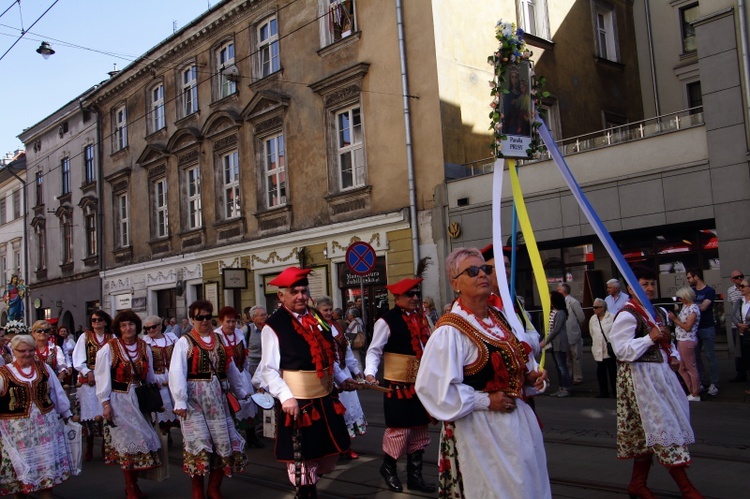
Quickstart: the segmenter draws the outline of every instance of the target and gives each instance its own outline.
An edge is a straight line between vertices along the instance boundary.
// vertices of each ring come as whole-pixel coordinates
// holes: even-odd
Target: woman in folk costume
[[[78,338],[73,353],[73,367],[79,373],[76,393],[76,397],[80,407],[80,416],[86,438],[86,448],[83,461],[91,461],[93,453],[94,435],[102,436],[102,408],[96,396],[95,380],[94,373],[97,353],[112,338],[111,329],[112,318],[102,310],[92,312],[90,319],[90,329]],[[102,456],[104,459],[104,453],[102,444]]]
[[[488,305],[493,267],[486,264],[479,249],[463,248],[454,251],[446,258],[446,270],[452,286],[458,296],[450,312],[441,317],[424,351],[416,381],[417,394],[431,416],[444,421],[441,435],[439,465],[439,498],[551,498],[543,438],[537,419],[526,401],[526,390],[535,391],[542,390],[547,376],[545,371],[537,369],[536,363],[512,330],[502,311]]]
[[[173,333],[162,333],[162,319],[157,316],[148,316],[143,322],[143,329],[146,334],[143,339],[151,349],[153,361],[153,370],[159,387],[164,407],[162,412],[157,413],[157,419],[161,432],[169,436],[169,441],[171,446],[171,437],[169,429],[180,425],[173,411],[173,403],[168,384],[169,367],[173,351],[178,338]]]
[[[686,469],[691,461],[687,446],[695,440],[690,421],[688,401],[674,371],[679,365],[679,357],[671,339],[671,333],[667,327],[666,313],[660,308],[656,308],[658,325],[650,319],[643,305],[633,291],[633,286],[629,285],[628,293],[631,298],[618,313],[609,334],[609,340],[618,360],[617,383],[617,459],[634,459],[632,478],[627,490],[631,497],[654,498],[646,484],[653,456],[666,467],[680,489],[683,498],[703,498],[686,477]],[[635,276],[648,299],[656,298],[656,274],[650,269],[641,267],[633,269]]]
[[[332,334],[334,341],[336,360],[345,377],[350,380],[360,380],[364,378],[359,366],[344,332],[340,326],[333,318],[333,304],[331,298],[327,296],[316,298],[316,307]],[[356,390],[348,391],[342,390],[339,394],[340,401],[346,408],[344,415],[344,420],[351,439],[366,434],[367,422]],[[360,458],[350,447],[349,451],[341,455],[352,459]]]
[[[174,412],[180,419],[184,445],[183,456],[183,469],[192,479],[192,498],[202,499],[206,497],[204,486],[204,476],[209,475],[207,494],[210,499],[222,498],[220,488],[224,477],[243,470],[247,461],[244,451],[245,442],[235,428],[233,417],[227,402],[227,392],[231,391],[240,400],[249,397],[240,373],[234,364],[231,351],[223,342],[223,337],[212,331],[213,304],[204,300],[198,300],[189,305],[189,316],[194,327],[190,332],[181,336],[175,346],[169,371],[169,385],[174,401]]]
[[[248,351],[245,336],[242,329],[237,327],[239,314],[233,307],[225,306],[219,310],[219,321],[221,325],[215,329],[214,333],[221,335],[227,348],[231,350],[234,364],[240,372],[246,391],[252,394],[252,374],[250,370]],[[265,445],[260,442],[255,431],[255,418],[258,412],[255,403],[250,399],[239,401],[240,409],[234,415],[238,429],[245,429],[246,442],[253,447],[261,448]]]
[[[154,374],[152,352],[146,343],[137,336],[141,330],[141,320],[137,314],[131,310],[125,310],[118,313],[113,322],[113,329],[116,337],[110,340],[97,353],[95,372],[97,397],[101,404],[103,416],[108,423],[105,427],[105,463],[119,465],[124,473],[127,499],[141,499],[146,496],[140,491],[137,483],[139,471],[154,468],[161,464],[158,452],[161,447],[161,441],[150,420],[150,415],[145,415],[141,412],[135,388],[143,383],[155,383],[156,379]]]
[[[69,367],[62,349],[54,341],[50,341],[51,326],[46,320],[38,320],[33,323],[31,330],[31,335],[35,342],[36,348],[36,358],[51,367],[61,382],[69,375]]]
[[[17,335],[11,341],[11,347],[16,359],[0,368],[0,496],[14,494],[14,499],[26,498],[28,493],[36,493],[40,499],[53,499],[52,488],[68,479],[71,474],[71,466],[64,434],[59,418],[63,417],[66,423],[71,414],[69,401],[53,370],[35,357],[36,344],[29,335]]]

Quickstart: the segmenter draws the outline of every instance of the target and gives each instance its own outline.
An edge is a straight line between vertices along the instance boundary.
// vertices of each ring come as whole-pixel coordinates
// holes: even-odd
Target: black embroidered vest
[[[13,419],[29,417],[32,403],[36,404],[41,413],[45,414],[51,411],[54,407],[49,394],[49,376],[44,363],[35,360],[34,365],[38,376],[31,382],[23,381],[16,377],[6,365],[0,367],[0,375],[3,379],[4,388],[0,396],[0,419]]]

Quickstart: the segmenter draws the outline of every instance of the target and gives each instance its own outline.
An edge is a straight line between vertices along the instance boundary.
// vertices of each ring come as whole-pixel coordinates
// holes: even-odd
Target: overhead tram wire
[[[3,15],[4,16],[17,2],[20,6],[20,0],[14,0],[9,7],[5,9],[6,10],[1,13],[0,12],[0,17],[1,19]]]
[[[22,30],[21,35],[17,39],[6,51],[1,57],[0,55],[0,62],[8,54],[25,35],[29,31],[27,30]],[[60,0],[54,0],[54,2],[29,26],[29,30],[30,29],[50,11]]]

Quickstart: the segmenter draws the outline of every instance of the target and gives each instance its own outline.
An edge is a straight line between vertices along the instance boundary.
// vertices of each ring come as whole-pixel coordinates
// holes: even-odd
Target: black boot
[[[397,460],[389,455],[385,453],[383,463],[380,469],[380,473],[384,478],[389,489],[395,492],[402,492],[403,488],[397,473]]]
[[[436,489],[435,485],[427,484],[424,480],[422,474],[424,450],[420,450],[407,455],[407,485],[408,489],[429,493],[434,493]]]
[[[265,444],[258,438],[254,426],[246,430],[246,440],[248,445],[255,448],[264,448]]]
[[[295,497],[298,499],[317,499],[317,492],[316,485],[309,485],[305,486],[300,486],[297,494]]]

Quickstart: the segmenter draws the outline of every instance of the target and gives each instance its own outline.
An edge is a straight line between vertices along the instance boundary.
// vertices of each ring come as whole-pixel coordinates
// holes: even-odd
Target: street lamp
[[[49,43],[45,41],[44,40],[36,51],[37,53],[41,54],[44,58],[46,61],[51,55],[55,54],[55,52],[51,47]]]

